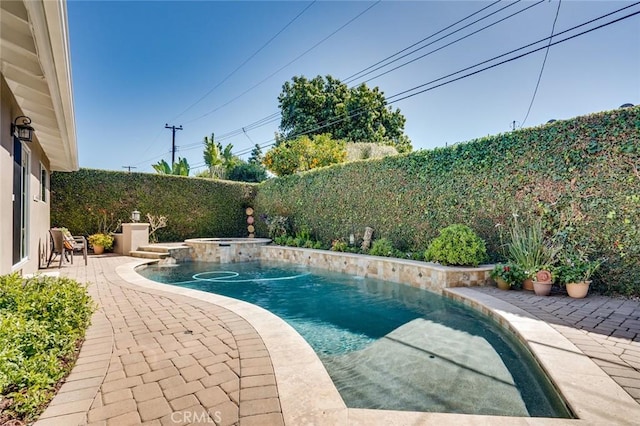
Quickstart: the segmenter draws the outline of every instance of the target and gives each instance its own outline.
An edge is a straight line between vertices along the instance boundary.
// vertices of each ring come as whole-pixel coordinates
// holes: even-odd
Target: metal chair
[[[86,238],[83,236],[73,236],[69,233],[71,239],[67,238],[67,241],[71,242],[73,248],[73,252],[81,252],[84,258],[85,267],[87,265],[87,261],[88,245]],[[73,262],[73,255],[72,257],[72,264]],[[63,234],[64,236],[64,231]]]
[[[59,269],[62,265],[63,261],[67,256],[67,254],[71,253],[71,263],[73,263],[73,248],[67,248],[64,244],[64,236],[62,230],[57,228],[53,228],[48,231],[51,237],[51,249],[49,258],[47,262],[47,268],[49,267],[55,255],[60,255]]]
[[[87,265],[87,258],[88,246],[87,241],[84,236],[72,236],[67,229],[59,228],[53,228],[48,231],[51,236],[51,253],[47,265],[48,268],[52,260],[55,255],[60,255],[60,262],[59,267],[61,267],[64,259],[69,259],[66,255],[70,254],[70,260],[72,265],[74,252],[81,252],[84,258],[85,266]]]

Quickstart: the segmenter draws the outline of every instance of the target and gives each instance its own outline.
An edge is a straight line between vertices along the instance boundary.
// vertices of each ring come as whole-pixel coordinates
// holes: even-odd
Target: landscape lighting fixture
[[[132,222],[136,223],[140,221],[140,213],[138,210],[134,210],[131,215]]]
[[[23,141],[27,142],[31,142],[34,129],[31,125],[31,118],[24,116],[17,116],[11,126],[11,135]],[[17,121],[22,119],[21,124]]]

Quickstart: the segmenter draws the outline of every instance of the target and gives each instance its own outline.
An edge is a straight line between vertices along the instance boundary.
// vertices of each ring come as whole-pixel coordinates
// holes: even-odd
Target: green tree
[[[221,156],[222,160],[222,164],[225,170],[226,174],[236,166],[242,163],[241,159],[232,153],[233,148],[233,144],[228,144],[222,151]]]
[[[280,128],[284,140],[305,134],[312,135],[330,133],[334,138],[352,142],[370,142],[395,146],[399,152],[408,152],[412,150],[410,139],[404,134],[405,118],[398,109],[394,110],[388,106],[383,92],[377,87],[371,89],[364,83],[351,89],[341,82],[329,75],[325,77],[318,76],[310,80],[303,76],[293,77],[292,81],[285,82],[278,100],[282,118]]]
[[[175,175],[188,176],[190,171],[190,167],[186,158],[181,158],[179,157],[177,162],[174,163],[172,167],[164,160],[159,161],[157,164],[153,164],[152,167],[160,174],[166,174]]]
[[[215,141],[215,137],[213,133],[210,138],[205,136],[204,141],[203,159],[208,168],[207,172],[202,172],[197,175],[200,177],[205,177],[221,179],[226,179],[229,172],[238,165],[244,162],[240,158],[233,154],[233,145],[229,144],[223,148],[221,144]]]
[[[259,144],[255,144],[255,146],[251,152],[250,156],[248,160],[248,163],[252,164],[256,163],[257,164],[261,164],[263,160],[263,153],[261,148]]]
[[[234,181],[253,182],[261,182],[267,179],[267,173],[264,167],[260,163],[250,162],[242,162],[238,164],[229,171],[227,178]]]
[[[210,138],[205,136],[204,141],[204,145],[203,158],[208,168],[208,172],[198,174],[203,177],[217,178],[221,179],[224,178],[224,172],[223,161],[221,153],[221,147],[219,143],[215,142],[215,135],[212,133]]]
[[[271,171],[277,175],[282,176],[329,165],[344,162],[346,158],[346,141],[332,139],[330,134],[320,134],[310,137],[305,135],[292,139],[284,140],[270,150],[265,154],[264,165]]]

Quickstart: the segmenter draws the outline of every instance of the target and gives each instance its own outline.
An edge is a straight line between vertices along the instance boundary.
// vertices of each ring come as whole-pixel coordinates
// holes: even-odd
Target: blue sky
[[[152,172],[151,164],[163,159],[170,161],[171,131],[164,128],[166,123],[184,128],[176,133],[177,156],[186,157],[195,172],[202,168],[202,139],[214,132],[217,137],[245,127],[278,111],[277,99],[283,83],[296,75],[330,75],[343,80],[494,2],[476,1],[350,1],[225,2],[219,1],[68,1],[68,10],[77,133],[81,167],[122,170],[122,166],[136,166],[135,171]],[[539,88],[525,127],[541,125],[552,119],[562,119],[616,108],[625,103],[640,104],[640,14],[550,48]],[[405,131],[416,149],[428,149],[510,130],[513,121],[524,122],[546,52],[542,50],[515,61],[393,104],[407,117]],[[536,5],[534,1],[500,2],[434,38],[429,42],[509,4],[509,8],[438,42],[405,59],[423,54],[526,7],[530,9],[402,68],[367,82],[368,86],[379,86],[387,97],[549,36],[558,6],[558,0],[544,1]],[[628,5],[634,2],[562,0],[555,28],[556,33]],[[240,154],[255,145],[271,143],[278,126],[279,120],[222,141]],[[639,4],[582,30],[640,10]],[[288,27],[240,68],[259,49],[289,23]],[[330,34],[362,14],[335,34]],[[290,22],[310,5],[294,22]]]

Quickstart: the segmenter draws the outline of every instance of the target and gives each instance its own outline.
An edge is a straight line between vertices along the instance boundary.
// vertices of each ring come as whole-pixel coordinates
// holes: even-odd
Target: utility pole
[[[175,150],[176,152],[175,143],[175,138],[176,130],[183,130],[182,125],[178,127],[174,126],[170,126],[167,124],[165,124],[165,128],[173,130],[172,131],[172,155],[171,168],[175,162]]]
[[[127,169],[130,174],[131,170],[131,169],[135,169],[138,167],[132,166],[122,166],[122,168]]]

